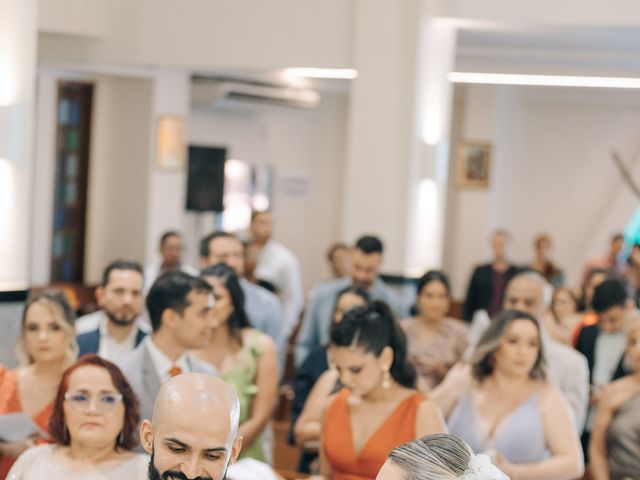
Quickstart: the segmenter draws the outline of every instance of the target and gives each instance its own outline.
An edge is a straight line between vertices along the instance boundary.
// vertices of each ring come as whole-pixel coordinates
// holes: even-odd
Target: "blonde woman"
[[[54,401],[64,370],[77,358],[77,349],[74,325],[75,315],[63,293],[56,290],[47,290],[30,296],[25,307],[21,323],[21,334],[15,351],[22,367],[10,370],[0,366],[0,415],[11,413],[22,412],[29,416],[43,431],[47,431]],[[14,460],[34,442],[35,438],[26,438],[16,442],[0,442],[0,478],[5,478]]]
[[[604,388],[598,403],[598,408],[590,439],[589,452],[591,476],[595,480],[620,480],[637,478],[640,471],[640,445],[637,440],[640,436],[640,320],[638,317],[631,321],[627,328],[626,360],[633,373],[613,382]]]
[[[510,480],[504,473],[492,464],[488,456],[484,455],[475,455],[469,446],[455,435],[443,433],[430,435],[404,444],[391,451],[376,480]]]

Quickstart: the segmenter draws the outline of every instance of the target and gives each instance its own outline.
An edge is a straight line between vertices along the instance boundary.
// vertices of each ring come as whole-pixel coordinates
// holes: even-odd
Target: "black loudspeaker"
[[[187,187],[187,210],[202,212],[206,211],[223,212],[224,177],[224,170],[226,155],[226,148],[220,148],[189,146],[188,178]]]

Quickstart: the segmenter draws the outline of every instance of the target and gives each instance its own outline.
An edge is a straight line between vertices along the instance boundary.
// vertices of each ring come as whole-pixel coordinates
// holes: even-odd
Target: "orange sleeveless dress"
[[[0,365],[0,415],[10,413],[21,412],[22,410],[18,392],[18,369],[6,370]],[[48,431],[49,420],[51,416],[53,407],[53,401],[32,419],[44,432]],[[0,455],[0,479],[5,479],[9,471],[15,460],[15,458]]]
[[[332,469],[333,475],[332,480],[374,480],[385,461],[389,452],[402,444],[415,439],[416,435],[415,429],[417,412],[419,404],[425,400],[425,396],[417,392],[403,400],[366,442],[357,456],[355,452],[350,420],[348,400],[350,393],[346,388],[340,391],[328,407],[323,424],[323,452]]]

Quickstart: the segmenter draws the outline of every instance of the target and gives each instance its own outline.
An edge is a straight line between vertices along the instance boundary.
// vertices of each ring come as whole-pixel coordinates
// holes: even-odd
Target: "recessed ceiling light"
[[[450,82],[457,83],[487,84],[504,85],[541,86],[570,87],[603,88],[612,88],[635,89],[640,88],[640,78],[624,77],[571,76],[559,75],[508,74],[496,73],[456,72],[450,72],[447,77]]]

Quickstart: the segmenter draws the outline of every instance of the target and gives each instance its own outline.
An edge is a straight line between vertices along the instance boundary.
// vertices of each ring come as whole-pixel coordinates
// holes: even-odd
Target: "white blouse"
[[[9,472],[6,480],[39,480],[43,479],[52,480],[138,480],[147,478],[149,455],[136,454],[130,459],[110,469],[102,469],[98,468],[76,472],[55,462],[54,453],[56,446],[47,444],[28,449],[17,460]]]

